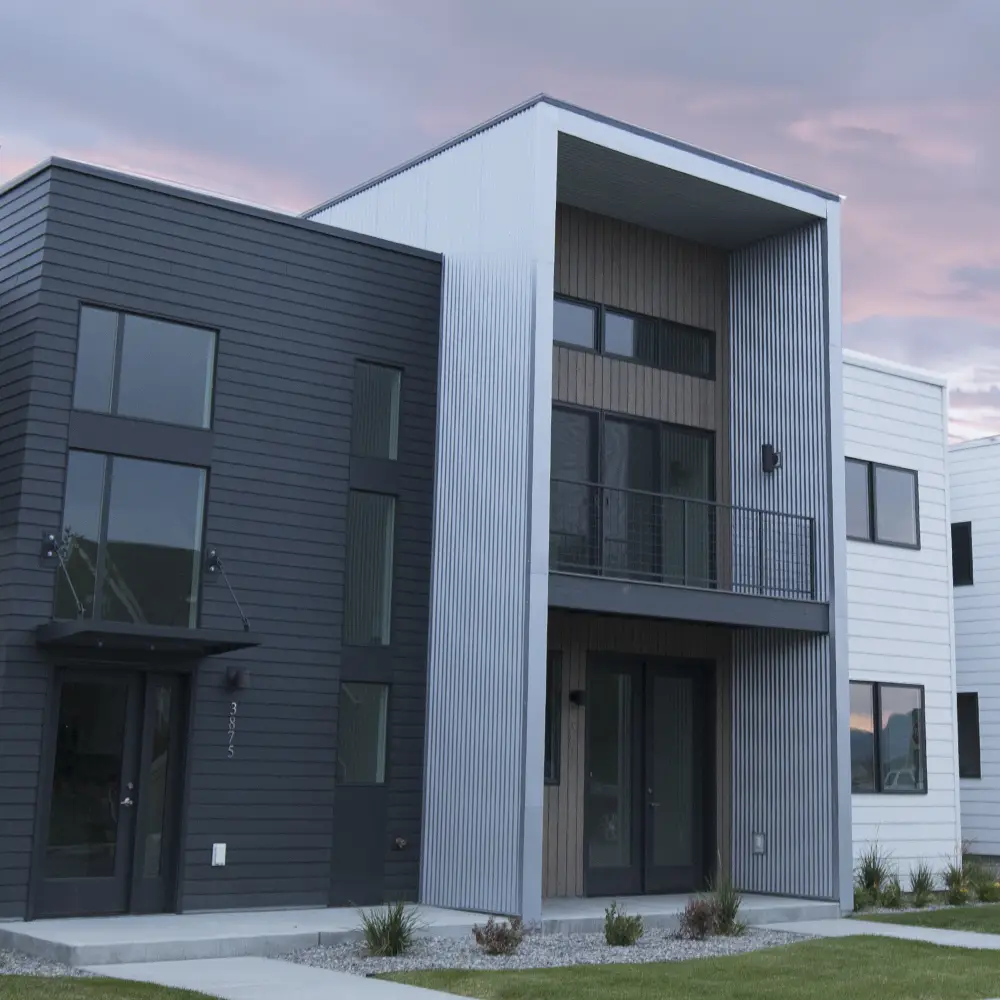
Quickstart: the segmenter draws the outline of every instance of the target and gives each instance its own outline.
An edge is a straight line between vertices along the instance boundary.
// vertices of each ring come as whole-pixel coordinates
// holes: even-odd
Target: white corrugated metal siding
[[[829,369],[825,223],[819,222],[734,252],[731,258],[732,404],[732,492],[734,505],[816,517],[816,597],[826,601],[831,594],[830,511]],[[747,891],[829,898],[838,897],[835,697],[831,637],[758,631],[736,633],[732,671],[733,769],[733,872],[736,883]],[[770,476],[761,471],[761,445],[771,443],[782,455],[782,467]],[[754,834],[764,834],[764,853],[754,853]]]
[[[317,215],[316,220],[444,253],[431,619],[429,651],[421,900],[428,904],[538,916],[540,912],[545,652],[547,610],[549,439],[551,411],[551,311],[554,256],[556,136],[545,107],[536,106]]]

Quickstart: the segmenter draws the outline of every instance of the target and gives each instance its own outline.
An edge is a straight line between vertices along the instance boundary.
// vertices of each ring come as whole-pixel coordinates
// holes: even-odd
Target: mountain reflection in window
[[[84,618],[179,627],[197,626],[206,474],[199,468],[72,451],[69,460],[60,554],[66,570],[58,573],[54,613],[56,618]]]

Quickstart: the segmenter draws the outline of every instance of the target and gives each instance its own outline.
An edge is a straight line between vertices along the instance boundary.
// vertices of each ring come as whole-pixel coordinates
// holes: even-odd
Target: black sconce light
[[[249,671],[243,667],[228,666],[226,670],[225,681],[226,688],[230,691],[241,691],[245,690],[249,687],[250,679]]]
[[[761,450],[762,471],[766,474],[771,474],[782,466],[782,457],[772,444],[763,444]]]
[[[569,699],[570,703],[578,707],[584,707],[586,703],[586,692],[581,689],[574,689],[569,692]]]

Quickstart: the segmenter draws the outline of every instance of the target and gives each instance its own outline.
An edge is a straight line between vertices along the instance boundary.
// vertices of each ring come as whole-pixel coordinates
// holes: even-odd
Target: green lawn
[[[179,990],[174,990],[152,984],[124,981],[114,979],[65,977],[58,978],[0,975],[0,1000],[206,1000],[205,995]]]
[[[987,905],[950,907],[946,909],[889,914],[885,913],[866,915],[863,911],[854,915],[856,919],[956,930],[1000,934],[1000,903]]]
[[[397,981],[467,996],[500,1000],[674,1000],[979,1000],[1000,996],[1000,952],[973,951],[884,938],[862,937],[804,942],[734,957],[642,965],[596,966],[511,972],[477,972],[450,970],[402,974],[389,977]]]

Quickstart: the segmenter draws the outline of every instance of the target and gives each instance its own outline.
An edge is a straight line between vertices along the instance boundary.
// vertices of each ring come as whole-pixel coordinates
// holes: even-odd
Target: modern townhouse
[[[421,899],[431,904],[538,916],[544,898],[687,891],[700,888],[719,861],[745,891],[851,902],[852,840],[840,289],[840,202],[835,196],[541,96],[309,213],[311,219],[443,254],[438,430],[428,673]]]
[[[959,764],[963,834],[973,853],[996,860],[1000,857],[1000,661],[1000,507],[1000,437],[991,437],[954,445],[951,450],[950,489],[958,695],[957,700]]]
[[[441,262],[434,254],[77,164],[53,161],[0,190],[0,918],[338,904],[416,895],[419,864]]]
[[[923,861],[939,873],[960,849],[961,833],[955,711],[954,627],[951,600],[951,559],[948,502],[948,409],[946,380],[936,375],[845,351],[843,387],[846,470],[847,555],[852,818],[855,856],[875,845],[890,858],[906,888],[909,869]]]

